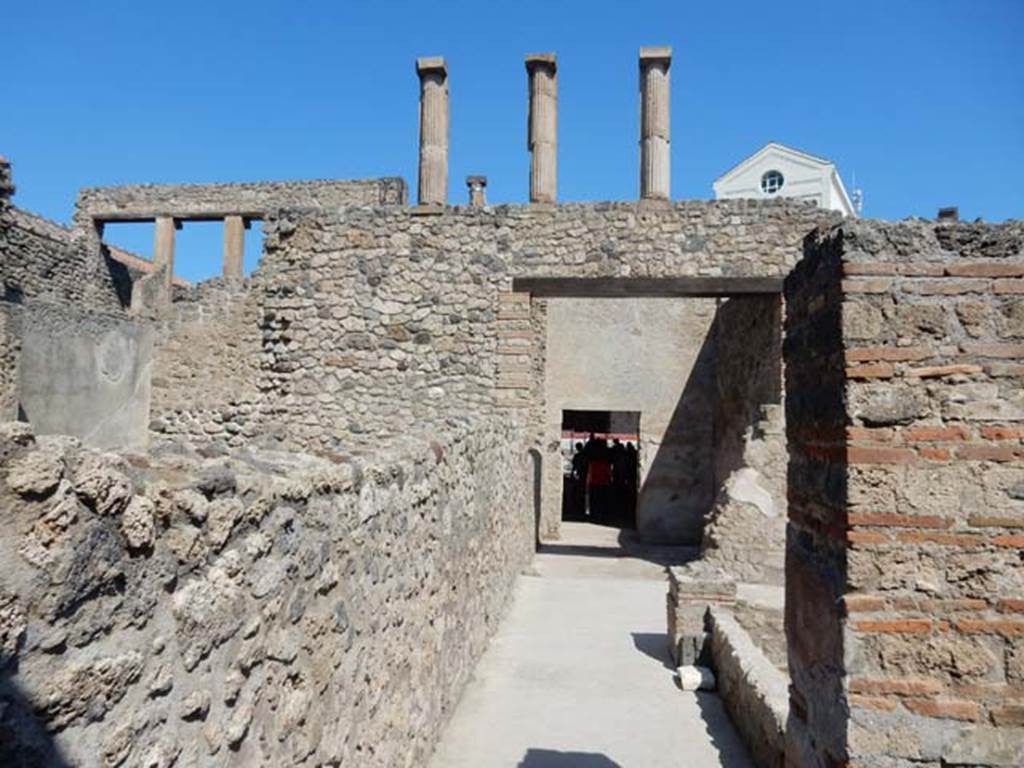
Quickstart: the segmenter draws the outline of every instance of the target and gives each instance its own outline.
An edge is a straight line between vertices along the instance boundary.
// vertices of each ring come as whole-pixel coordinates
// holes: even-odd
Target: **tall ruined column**
[[[557,177],[557,69],[555,53],[529,54],[526,59],[529,84],[528,148],[531,154],[530,185],[530,201],[554,203],[556,199]]]
[[[669,70],[671,62],[671,46],[656,47],[641,47],[639,56],[640,72],[641,129],[640,194],[642,199],[668,199],[670,195],[670,85]]]
[[[231,215],[224,218],[223,242],[223,278],[228,279],[242,279],[244,272],[243,267],[245,222],[242,216]]]
[[[153,263],[155,268],[166,267],[162,279],[162,288],[169,300],[173,280],[174,258],[174,248],[176,223],[172,216],[157,216],[155,224],[155,230],[153,256]]]
[[[447,201],[449,113],[447,71],[443,57],[417,58],[416,68],[420,79],[420,145],[419,156],[418,201],[420,205],[445,205]]]

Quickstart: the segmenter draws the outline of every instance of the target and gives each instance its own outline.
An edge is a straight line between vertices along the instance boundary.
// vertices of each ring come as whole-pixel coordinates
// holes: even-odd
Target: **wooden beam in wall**
[[[566,277],[524,277],[513,279],[513,291],[527,293],[539,297],[596,298],[673,297],[728,297],[733,296],[782,294],[783,279],[774,277],[686,277],[664,278],[598,277],[588,278]]]

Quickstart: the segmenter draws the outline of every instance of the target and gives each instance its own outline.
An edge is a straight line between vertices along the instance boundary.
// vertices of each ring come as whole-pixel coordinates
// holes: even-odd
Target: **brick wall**
[[[1024,580],[1024,443],[1024,225],[1005,225],[851,222],[807,239],[807,255],[786,282],[786,413],[790,455],[786,622],[792,680],[788,761],[799,766],[854,764],[864,766],[1019,765],[1024,756]]]

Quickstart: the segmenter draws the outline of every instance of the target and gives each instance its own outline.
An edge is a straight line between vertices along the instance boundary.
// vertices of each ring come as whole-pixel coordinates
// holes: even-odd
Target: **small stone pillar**
[[[528,146],[531,156],[529,201],[552,203],[556,201],[557,176],[557,69],[555,53],[529,54],[526,58],[529,87]]]
[[[169,299],[173,279],[174,259],[174,249],[176,222],[172,216],[156,216],[153,255],[153,264],[156,269],[165,267],[162,279],[162,287]]]
[[[710,666],[710,650],[706,628],[706,615],[710,605],[733,606],[736,601],[736,583],[731,577],[723,572],[692,574],[681,568],[669,568],[669,591],[667,595],[667,615],[669,650],[676,666]]]
[[[641,199],[670,199],[670,85],[669,70],[671,62],[671,46],[656,47],[642,47],[639,54],[640,76],[640,120],[641,126],[640,193]]]
[[[469,205],[472,207],[482,207],[486,205],[485,191],[487,183],[487,177],[482,175],[471,175],[466,177],[469,199]]]
[[[420,139],[418,185],[418,204],[423,205],[444,206],[447,202],[449,113],[447,70],[443,57],[417,58],[416,67],[420,80]]]
[[[246,223],[242,216],[234,215],[224,217],[223,244],[223,278],[228,279],[241,279],[244,275],[243,259],[244,255],[244,231],[246,227]]]

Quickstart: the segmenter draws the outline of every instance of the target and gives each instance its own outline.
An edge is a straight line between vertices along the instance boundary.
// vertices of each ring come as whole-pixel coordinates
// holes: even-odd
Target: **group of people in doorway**
[[[573,450],[571,477],[577,508],[581,508],[586,519],[598,523],[614,525],[631,526],[634,515],[638,474],[638,449],[631,440],[624,443],[615,437],[611,442],[592,433],[586,443],[576,442]]]

